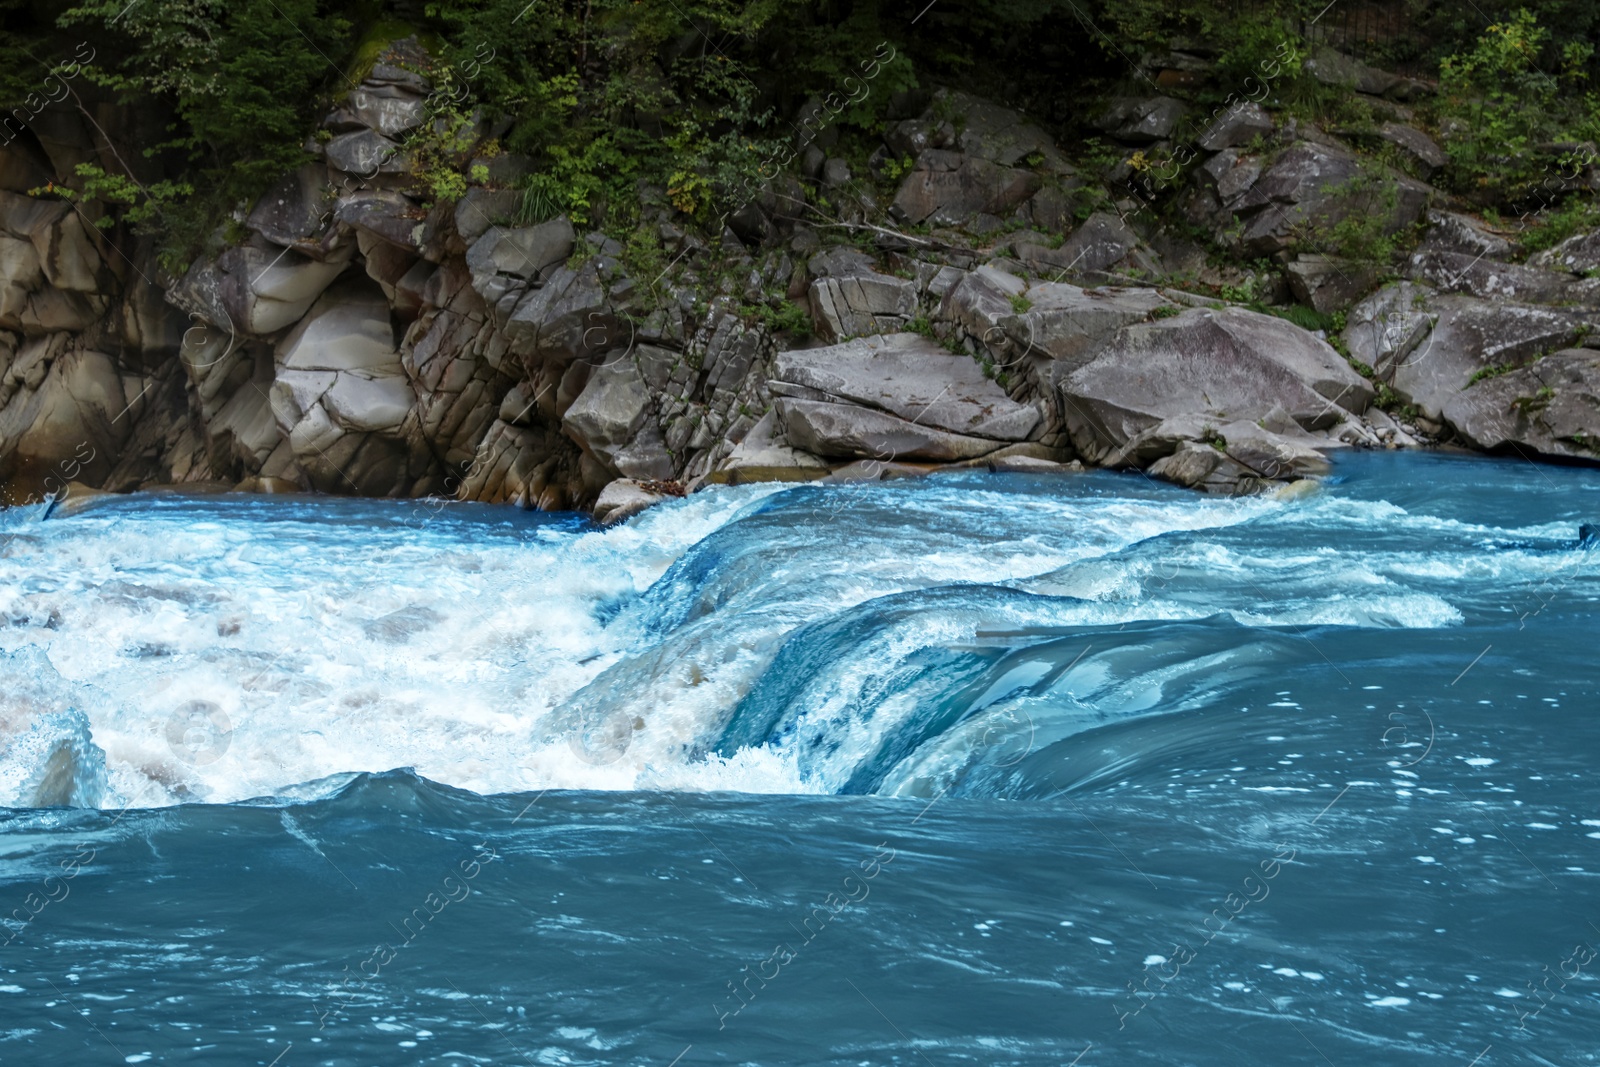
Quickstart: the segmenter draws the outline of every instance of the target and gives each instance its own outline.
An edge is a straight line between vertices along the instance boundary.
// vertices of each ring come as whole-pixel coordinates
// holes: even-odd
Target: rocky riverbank
[[[900,94],[867,177],[829,154],[826,134],[715,233],[696,228],[655,189],[640,188],[651,259],[613,236],[580,232],[563,216],[528,224],[513,155],[474,158],[467,193],[448,202],[421,188],[402,142],[425,118],[429,85],[408,42],[380,59],[307,145],[319,156],[239,214],[221,246],[174,278],[158,270],[150,242],[95,228],[93,211],[50,194],[83,161],[112,157],[139,117],[109,102],[83,114],[54,103],[0,153],[0,492],[14,504],[76,484],[120,492],[164,484],[474,500],[617,515],[712,481],[869,477],[954,464],[1037,470],[1127,466],[1207,491],[1240,492],[1323,473],[1330,451],[1449,444],[1565,461],[1600,461],[1600,233],[1582,234],[1534,256],[1419,178],[1444,157],[1403,103],[1428,87],[1325,54],[1318,71],[1392,115],[1379,132],[1405,170],[1361,156],[1359,140],[1244,103],[1203,116],[1166,97],[1123,98],[1098,105],[1112,164],[1090,169],[1024,115],[954,91]],[[1394,264],[1379,267],[1315,251],[1306,234],[1346,222],[1410,242]],[[1163,187],[1141,167],[1178,147],[1197,160]],[[1139,190],[1160,192],[1173,211],[1137,211]],[[1284,312],[1311,308],[1327,327],[1309,331]],[[470,137],[491,146],[497,124],[483,119]],[[888,174],[897,184],[891,202],[875,195]]]

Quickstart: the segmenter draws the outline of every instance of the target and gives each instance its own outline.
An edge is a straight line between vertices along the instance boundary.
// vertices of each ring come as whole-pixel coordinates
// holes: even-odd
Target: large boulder
[[[997,441],[947,432],[876,410],[849,404],[780,397],[775,408],[788,440],[800,449],[824,457],[881,459],[916,459],[946,462],[977,458],[1001,447]]]
[[[1171,138],[1186,110],[1181,102],[1170,97],[1158,96],[1154,97],[1124,98],[1113,101],[1110,107],[1096,119],[1095,126],[1120,140],[1136,143],[1149,143]]]
[[[555,267],[548,281],[522,296],[505,322],[504,331],[513,352],[532,363],[547,361],[567,362],[590,357],[615,346],[627,337],[607,299],[595,262],[591,260],[575,271],[563,266]]]
[[[1407,343],[1394,345],[1374,364],[1379,374],[1430,419],[1448,423],[1470,441],[1491,441],[1500,430],[1481,426],[1486,410],[1477,397],[1493,395],[1493,390],[1475,392],[1486,380],[1528,365],[1543,354],[1565,348],[1580,336],[1586,323],[1582,315],[1573,311],[1481,300],[1453,293],[1411,301],[1410,313],[1424,316],[1431,325],[1424,336],[1416,337],[1404,319],[1390,321],[1391,328],[1403,332]],[[1357,323],[1378,322],[1379,306],[1393,301],[1392,290],[1364,300]],[[1362,326],[1363,343],[1370,343],[1373,327]]]
[[[1433,190],[1421,182],[1396,174],[1380,175],[1363,171],[1353,154],[1344,149],[1309,141],[1299,141],[1282,152],[1243,195],[1226,202],[1245,225],[1235,240],[1242,252],[1253,256],[1270,255],[1291,246],[1308,226],[1329,230],[1348,220],[1377,213],[1383,233],[1396,233],[1418,220],[1426,208]]]
[[[1257,103],[1246,101],[1231,106],[1218,115],[1195,142],[1202,150],[1213,152],[1249,143],[1258,137],[1271,135],[1275,128],[1271,116]]]
[[[129,405],[124,382],[111,359],[102,353],[78,349],[66,334],[50,334],[27,341],[10,361],[0,387],[0,471],[0,499],[21,500],[60,490],[67,482],[75,480],[98,487],[111,470],[122,442],[126,440],[132,419],[123,417]]]
[[[797,397],[875,408],[919,425],[958,434],[1001,441],[1025,441],[1040,419],[1037,408],[1012,401],[972,357],[952,354],[933,341],[911,333],[865,338],[824,348],[781,352],[774,358],[770,388],[777,393],[782,385],[798,388],[786,391]]]
[[[812,282],[809,294],[812,315],[820,335],[827,341],[838,342],[850,337],[895,331],[916,314],[918,289],[914,281],[883,274],[869,269],[861,269],[842,276],[821,277]]]
[[[1033,171],[1001,165],[978,157],[950,151],[929,149],[918,157],[914,168],[902,182],[891,207],[893,214],[907,224],[957,224],[981,213],[1004,215],[1028,200],[1044,183]]]
[[[639,427],[652,403],[651,392],[632,353],[624,353],[594,371],[583,390],[566,412],[561,423],[567,434],[588,453],[615,470],[617,457]]]
[[[283,178],[256,202],[247,219],[246,225],[272,244],[295,248],[316,258],[325,258],[325,252],[333,243],[318,240],[329,228],[334,216],[333,189],[325,166],[306,164]]]
[[[272,413],[298,464],[320,491],[380,496],[405,494],[432,463],[431,458],[401,441],[400,429],[416,407],[416,393],[406,374],[396,343],[386,300],[373,282],[357,278],[331,289],[277,346],[275,379],[270,392]]]
[[[1238,308],[1194,309],[1169,318],[1125,327],[1096,358],[1060,381],[1059,390],[1067,430],[1080,453],[1099,463],[1141,433],[1172,417],[1193,414],[1221,423],[1259,420],[1281,411],[1302,428],[1317,429],[1337,424],[1347,413],[1362,413],[1374,398],[1374,388],[1325,342],[1284,320]]]
[[[1411,256],[1407,273],[1412,279],[1424,282],[1440,290],[1465,293],[1479,298],[1527,303],[1552,304],[1570,303],[1581,290],[1570,274],[1529,266],[1501,262],[1485,256],[1425,248]]]
[[[1600,229],[1569,238],[1551,248],[1537,254],[1529,259],[1529,266],[1578,274],[1588,274],[1600,269]]]
[[[1152,318],[1158,310],[1175,308],[1174,304],[1155,290],[1112,287],[1085,289],[1065,283],[1042,283],[1026,289],[1027,310],[1003,316],[999,321],[1016,359],[1034,353],[1050,358],[1058,376],[1068,374],[1092,360],[1123,327]]]
[[[1574,348],[1554,351],[1518,368],[1472,383],[1446,406],[1446,417],[1464,439],[1478,448],[1496,451],[1510,451],[1600,462],[1600,349]]]
[[[216,260],[197,260],[178,284],[169,292],[169,301],[223,329],[256,336],[269,336],[301,320],[321,295],[344,270],[354,249],[346,245],[341,256],[325,260],[315,260],[297,252],[246,245],[225,250]]]

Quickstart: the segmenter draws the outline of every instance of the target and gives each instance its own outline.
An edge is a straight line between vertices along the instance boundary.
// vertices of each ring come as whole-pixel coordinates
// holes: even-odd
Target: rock
[[[1529,266],[1548,270],[1563,271],[1581,275],[1587,275],[1600,269],[1600,229],[1568,238],[1552,248],[1536,254],[1527,261]]]
[[[616,454],[626,445],[653,401],[649,390],[632,355],[625,354],[596,369],[590,377],[588,383],[562,419],[563,429],[578,445],[608,466],[614,466]]]
[[[821,180],[824,186],[833,187],[844,185],[850,182],[852,177],[848,163],[844,160],[836,158],[827,158],[824,163],[821,174]]]
[[[1446,417],[1463,439],[1475,446],[1490,451],[1509,451],[1600,462],[1600,350],[1579,348],[1557,350],[1517,369],[1470,384],[1447,406]]]
[[[947,151],[930,149],[919,156],[913,170],[902,182],[891,209],[896,217],[911,225],[929,222],[936,224],[956,224],[980,213],[1007,215],[1041,188],[1043,180],[1033,172],[1004,166],[980,158]]]
[[[1408,351],[1376,365],[1378,372],[1430,419],[1446,422],[1471,439],[1491,436],[1474,428],[1474,420],[1483,417],[1471,395],[1474,377],[1522,366],[1541,354],[1570,345],[1579,333],[1580,317],[1572,312],[1501,302],[1489,302],[1462,295],[1444,295],[1427,298],[1423,309],[1435,319],[1430,334]]]
[[[628,334],[621,327],[610,308],[594,263],[592,259],[576,272],[561,266],[555,268],[546,284],[525,294],[505,323],[504,331],[513,352],[526,357],[565,362],[588,357],[626,341]]]
[[[945,293],[938,315],[939,319],[958,323],[984,344],[997,347],[1002,344],[1006,335],[1001,322],[1016,313],[1012,300],[1022,295],[1029,288],[1024,280],[991,265],[985,265],[959,278]]]
[[[1229,107],[1216,117],[1196,141],[1199,148],[1213,152],[1249,143],[1259,136],[1270,136],[1274,131],[1275,127],[1270,115],[1255,102],[1243,102]]]
[[[333,189],[325,166],[307,164],[279,181],[271,190],[257,201],[247,218],[246,225],[271,243],[307,252],[307,245],[317,245],[315,238],[326,230],[333,217]]]
[[[368,129],[333,136],[325,147],[324,154],[329,165],[335,169],[353,175],[368,177],[378,174],[404,174],[410,169],[410,161],[398,143]]]
[[[122,380],[109,356],[93,351],[69,350],[65,334],[53,334],[29,340],[19,351],[5,377],[10,398],[0,412],[0,498],[23,499],[60,491],[68,481],[78,480],[94,487],[102,484],[127,433],[130,420],[120,417],[128,405]]]
[[[1386,286],[1364,299],[1349,311],[1343,340],[1352,357],[1370,367],[1387,369],[1408,356],[1430,333],[1435,317],[1425,309],[1433,291],[1408,281]]]
[[[0,234],[0,327],[19,329],[24,311],[28,308],[30,295],[43,286],[44,277],[36,250],[31,242]]]
[[[1060,250],[1059,256],[1071,264],[1070,269],[1080,273],[1106,270],[1126,259],[1138,245],[1138,239],[1130,227],[1118,217],[1102,212],[1095,212],[1069,237]]]
[[[597,499],[592,512],[595,521],[609,526],[624,521],[667,498],[668,494],[651,488],[649,484],[632,479],[617,479],[607,484]]]
[[[1170,138],[1184,114],[1185,108],[1181,102],[1169,97],[1124,98],[1114,101],[1110,108],[1095,121],[1095,126],[1120,140],[1136,143],[1149,143]]]
[[[512,190],[495,190],[473,187],[456,203],[454,210],[455,227],[460,238],[469,245],[475,242],[493,226],[506,224],[506,220],[513,219],[522,206],[523,193]]]
[[[1299,230],[1310,222],[1330,229],[1345,219],[1383,209],[1387,196],[1374,188],[1357,188],[1361,171],[1354,156],[1347,151],[1303,140],[1287,148],[1234,204],[1231,210],[1244,219],[1244,231],[1236,240],[1242,251],[1250,255],[1269,255],[1287,248]],[[1395,190],[1393,206],[1385,210],[1383,232],[1396,233],[1415,222],[1425,209],[1432,191],[1427,185],[1402,176],[1390,175],[1381,179]]]
[[[765,412],[718,468],[719,480],[726,481],[799,480],[820,477],[828,473],[828,463],[816,455],[793,448],[779,423],[776,410]]]
[[[1012,401],[971,357],[952,355],[936,343],[913,333],[865,338],[825,348],[781,352],[773,359],[771,389],[782,383],[813,391],[804,396],[877,408],[913,423],[966,436],[1006,441],[1024,441],[1039,421],[1038,409]],[[824,455],[842,453],[810,448]]]
[[[1173,417],[1192,414],[1221,423],[1264,418],[1279,407],[1299,426],[1311,429],[1337,424],[1345,411],[1359,413],[1369,405],[1375,392],[1330,346],[1284,320],[1238,308],[1192,309],[1170,318],[1125,327],[1097,357],[1062,380],[1059,387],[1067,429],[1078,452],[1099,463],[1141,433]]]
[[[369,432],[397,429],[412,409],[415,399],[411,385],[402,374],[368,374],[351,372],[338,374],[333,384],[320,399],[335,423],[347,430]]]
[[[85,229],[81,216],[66,202],[55,200],[36,200],[29,197],[0,192],[0,228],[12,237],[30,241],[37,255],[37,263],[49,285],[57,289],[87,293],[98,292],[102,261],[94,243]]]
[[[1490,232],[1476,220],[1464,215],[1442,211],[1429,211],[1427,215],[1429,226],[1420,247],[1420,251],[1436,251],[1460,253],[1476,258],[1505,259],[1512,253],[1512,246],[1506,239]],[[1530,261],[1530,265],[1552,269],[1560,269],[1543,262]]]
[[[1229,211],[1234,210],[1259,179],[1263,169],[1263,160],[1258,156],[1242,154],[1233,148],[1222,151],[1202,165],[1197,172],[1201,179],[1208,181],[1215,192],[1218,203]]]
[[[1393,122],[1386,122],[1378,129],[1378,136],[1385,141],[1396,146],[1413,161],[1421,178],[1426,180],[1449,162],[1449,157],[1431,138],[1415,127]]]
[[[822,337],[829,342],[837,342],[849,337],[895,331],[916,314],[917,287],[915,282],[870,271],[861,271],[844,277],[821,277],[811,283],[809,294],[812,316]]]
[[[353,281],[328,291],[278,346],[276,363],[281,367],[293,370],[352,371],[381,371],[399,367],[399,359],[387,303],[372,282]]]
[[[272,334],[300,320],[347,265],[350,250],[347,245],[345,256],[332,261],[317,261],[292,251],[271,251],[247,245],[228,249],[214,261],[197,260],[168,296],[173,303],[225,330],[261,336]]]
[[[1568,302],[1574,295],[1575,287],[1571,275],[1455,252],[1427,250],[1413,254],[1407,272],[1412,279],[1425,282],[1441,290],[1466,293],[1479,298],[1510,300],[1519,302],[1552,304]]]
[[[1045,165],[1054,170],[1070,172],[1071,168],[1060,155],[1049,135],[1018,112],[977,97],[956,91],[944,91],[938,94],[940,100],[929,108],[954,116],[956,133],[953,139],[954,146],[967,155],[1009,167],[1033,157],[1044,157]]]
[[[1399,76],[1376,69],[1324,46],[1317,46],[1302,68],[1323,84],[1381,96],[1398,88],[1404,82]]]
[[[777,402],[778,419],[788,439],[799,448],[820,456],[878,459],[922,459],[944,461],[967,459],[987,454],[999,447],[996,441],[945,432],[872,409],[846,404],[781,397]]]
[[[466,255],[466,263],[473,275],[475,288],[480,278],[497,273],[515,276],[526,281],[547,277],[570,257],[576,240],[575,232],[569,220],[563,216],[535,226],[514,228],[491,226],[471,245]]]
[[[378,85],[364,83],[350,93],[348,106],[356,121],[386,138],[394,139],[420,125],[425,114],[424,101],[421,95],[394,84]]]
[[[1300,254],[1285,269],[1290,288],[1297,300],[1324,314],[1344,309],[1370,290],[1377,279],[1377,268],[1319,254]]]
[[[1029,288],[1025,295],[1031,307],[1020,314],[1001,315],[1000,321],[1006,336],[1012,343],[1013,360],[1036,352],[1054,361],[1053,373],[1061,377],[1092,360],[1122,327],[1149,319],[1157,309],[1176,306],[1154,290],[1107,287],[1086,290],[1066,283],[1044,283]]]

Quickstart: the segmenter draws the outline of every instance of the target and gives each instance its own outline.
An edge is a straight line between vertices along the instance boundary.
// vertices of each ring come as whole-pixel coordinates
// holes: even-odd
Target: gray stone
[[[424,102],[421,95],[392,84],[377,85],[364,83],[349,94],[348,106],[356,121],[387,138],[393,139],[421,125],[425,113]]]
[[[333,189],[325,166],[306,164],[282,179],[257,201],[249,214],[246,225],[272,243],[286,247],[296,247],[312,241],[333,221]]]
[[[1558,350],[1517,369],[1469,385],[1447,405],[1446,417],[1464,440],[1482,449],[1600,462],[1600,350],[1579,348]]]
[[[576,272],[558,265],[546,284],[529,292],[516,306],[503,328],[513,351],[519,355],[564,362],[588,357],[626,342],[628,336],[608,304],[592,260]]]
[[[1397,88],[1404,80],[1396,75],[1376,69],[1324,46],[1313,49],[1313,55],[1304,61],[1304,70],[1321,83],[1332,86],[1354,90],[1372,95],[1383,95]]]
[[[631,356],[625,354],[596,369],[584,389],[562,419],[563,429],[576,443],[609,467],[614,467],[615,456],[627,443],[650,407],[651,393]]]
[[[955,224],[980,213],[1007,215],[1041,188],[1043,180],[1034,172],[1004,166],[979,158],[946,151],[930,149],[919,156],[914,169],[902,182],[892,206],[895,216],[913,225],[925,222]]]
[[[1449,157],[1431,138],[1415,127],[1393,122],[1386,122],[1379,128],[1378,135],[1385,141],[1396,146],[1413,160],[1422,178],[1426,180],[1449,162]]]
[[[478,279],[497,273],[515,276],[524,280],[547,277],[570,257],[576,238],[575,232],[569,220],[563,216],[535,226],[514,228],[491,225],[468,249],[466,263],[476,283]]]
[[[772,380],[809,389],[831,401],[842,401],[881,409],[905,420],[958,434],[1004,441],[1024,441],[1039,421],[1039,412],[1032,406],[1013,402],[971,357],[953,355],[936,343],[915,334],[898,334],[861,339],[825,348],[781,352],[773,359]]]
[[[1235,308],[1192,309],[1174,317],[1124,328],[1096,359],[1067,376],[1059,385],[1067,429],[1080,453],[1099,462],[1143,432],[1169,418],[1193,414],[1221,423],[1263,418],[1279,407],[1305,429],[1336,424],[1346,411],[1360,413],[1371,402],[1375,391],[1330,346],[1282,319]]]
[[[777,400],[778,417],[787,437],[796,447],[820,456],[877,459],[921,459],[941,461],[971,459],[999,448],[997,441],[946,432],[873,409],[847,404],[787,398]]]
[[[1508,240],[1490,232],[1478,221],[1465,215],[1435,210],[1427,213],[1429,226],[1419,250],[1461,253],[1476,258],[1505,259],[1512,253],[1512,246]],[[1529,265],[1559,269],[1543,262],[1533,262]]]
[[[1402,360],[1424,340],[1432,329],[1435,316],[1426,310],[1432,290],[1408,281],[1385,286],[1361,301],[1349,311],[1343,339],[1353,358],[1373,368],[1387,369]]]
[[[1054,373],[1064,375],[1087,363],[1105,347],[1122,327],[1149,319],[1157,309],[1176,306],[1154,290],[1107,287],[1086,290],[1066,283],[1046,283],[1030,287],[1025,294],[1031,306],[1025,312],[1001,316],[1000,323],[1012,346],[1013,360],[1037,353],[1055,362]]]
[[[475,187],[469,189],[455,206],[454,217],[457,234],[469,245],[477,240],[492,226],[501,224],[514,217],[522,202],[522,193],[511,190],[492,190]]]
[[[1114,101],[1109,109],[1096,120],[1095,125],[1120,140],[1138,143],[1150,143],[1171,137],[1186,109],[1181,102],[1169,97],[1124,98]]]
[[[1582,318],[1570,312],[1450,294],[1429,298],[1424,309],[1435,318],[1430,333],[1404,354],[1376,365],[1379,372],[1430,419],[1447,422],[1459,429],[1470,425],[1477,407],[1469,395],[1473,377],[1483,372],[1522,365],[1545,353],[1573,343]]]
[[[410,169],[410,161],[399,144],[371,130],[365,129],[334,136],[325,147],[324,154],[329,165],[348,174],[367,177],[379,174],[402,174]]]
[[[1584,275],[1600,270],[1600,230],[1570,237],[1553,247],[1531,257],[1528,262],[1529,266]]]
[[[1246,216],[1243,233],[1237,240],[1242,251],[1250,255],[1269,255],[1287,248],[1301,228],[1313,223],[1330,229],[1345,219],[1377,210],[1386,198],[1375,190],[1355,191],[1352,182],[1362,173],[1355,159],[1348,151],[1302,140],[1284,151],[1232,208],[1237,215]],[[1390,175],[1385,179],[1394,189],[1394,204],[1385,214],[1383,232],[1396,233],[1415,222],[1426,209],[1432,188],[1404,176]]]
[[[667,494],[652,488],[637,480],[625,478],[612,481],[605,486],[595,503],[592,514],[595,521],[608,525],[616,524],[634,516],[667,498]]]
[[[849,337],[894,331],[915,314],[918,290],[914,281],[870,272],[863,272],[851,276],[819,278],[810,285],[809,297],[813,318],[822,337],[829,342],[837,342]]]
[[[1122,262],[1138,245],[1138,239],[1130,227],[1118,217],[1104,212],[1095,212],[1065,241],[1058,255],[1071,265],[1071,270],[1081,273],[1106,270]]]
[[[1271,116],[1255,102],[1243,102],[1229,107],[1216,117],[1196,141],[1197,145],[1204,150],[1213,152],[1249,143],[1259,136],[1270,136],[1275,128]]]
[[[1285,268],[1290,288],[1298,300],[1324,315],[1347,308],[1371,289],[1377,278],[1376,268],[1329,256],[1314,254],[1301,254]]]
[[[1575,284],[1571,275],[1454,252],[1425,250],[1412,255],[1408,268],[1408,276],[1444,291],[1460,292],[1481,298],[1545,304],[1565,303],[1573,299]]]

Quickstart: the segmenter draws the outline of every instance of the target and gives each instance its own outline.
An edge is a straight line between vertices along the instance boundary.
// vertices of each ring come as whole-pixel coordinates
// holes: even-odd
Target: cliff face
[[[1136,173],[1147,147],[1195,164],[1157,179],[1185,230],[1137,215],[1070,164],[1045,132],[1016,113],[953,92],[907,104],[867,167],[898,174],[893,202],[883,206],[815,143],[800,153],[800,177],[782,175],[728,217],[722,233],[698,234],[649,188],[639,192],[656,262],[642,262],[612,236],[578,233],[564,217],[518,226],[522,194],[505,189],[515,160],[474,159],[475,184],[457,199],[430,204],[402,141],[427,115],[428,81],[395,62],[381,62],[325,121],[309,163],[238,215],[234,243],[173,278],[160,275],[147,242],[113,241],[84,208],[41,190],[108,147],[71,113],[48,111],[0,153],[0,486],[10,503],[60,492],[70,481],[120,491],[164,483],[518,502],[527,507],[625,509],[709,479],[883,476],[895,464],[975,463],[1052,470],[1071,460],[1145,468],[1181,483],[1229,492],[1321,472],[1329,448],[1407,446],[1439,434],[1479,446],[1586,460],[1600,441],[1600,353],[1581,347],[1597,317],[1592,236],[1518,265],[1514,245],[1467,218],[1430,209],[1439,195],[1424,182],[1388,169],[1378,210],[1350,193],[1367,168],[1348,143],[1250,104],[1195,117],[1166,97],[1111,101],[1099,122],[1127,156],[1109,178]],[[1294,295],[1321,313],[1348,307],[1374,287],[1376,269],[1300,248],[1299,234],[1366,213],[1379,233],[1423,233],[1406,275],[1355,306],[1342,337],[1314,334],[1264,311]],[[1390,122],[1389,136],[1427,166],[1438,150],[1418,129]],[[1217,250],[1276,260],[1271,274],[1218,264]],[[831,216],[809,203],[806,186],[834,200]],[[496,130],[485,121],[470,136],[487,143]],[[863,239],[830,247],[819,234]]]

